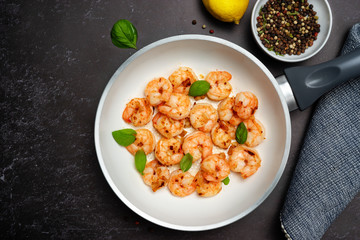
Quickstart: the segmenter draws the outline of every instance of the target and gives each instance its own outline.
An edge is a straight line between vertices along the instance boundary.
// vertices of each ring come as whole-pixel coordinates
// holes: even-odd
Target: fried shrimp
[[[203,173],[204,178],[209,181],[212,181],[219,182],[225,179],[230,173],[230,168],[228,162],[227,162],[225,153],[220,153],[218,154],[213,154],[209,156],[202,160],[201,165],[201,169]]]
[[[196,183],[194,180],[194,176],[193,176],[188,172],[181,172],[183,171],[179,169],[174,171],[170,174],[170,179],[168,184],[168,188],[172,194],[176,196],[183,197],[187,196],[193,193],[196,189]]]
[[[213,144],[210,137],[204,133],[200,131],[196,131],[192,133],[185,137],[182,147],[184,152],[184,154],[190,153],[191,154],[193,158],[193,162],[194,162],[202,158],[204,158],[203,159],[212,154]]]
[[[133,133],[128,128],[113,134],[115,141],[122,146],[135,137],[135,141],[125,148],[135,157],[136,169],[140,171],[144,168],[142,175],[143,182],[151,188],[153,192],[165,187],[176,197],[185,197],[196,191],[200,197],[210,197],[215,196],[221,192],[223,184],[227,185],[229,181],[228,177],[231,171],[240,177],[245,179],[257,172],[262,163],[257,151],[251,148],[258,146],[265,138],[264,126],[254,117],[258,107],[258,97],[253,93],[248,91],[238,92],[235,96],[231,95],[233,90],[230,82],[232,75],[226,71],[209,71],[205,79],[208,83],[202,85],[194,71],[188,67],[179,67],[170,74],[169,78],[159,77],[151,79],[146,85],[143,97],[130,99],[122,113],[122,117],[124,121],[135,126],[136,135],[132,135],[128,140],[125,135]],[[147,124],[152,120],[153,127],[151,132]],[[191,97],[189,95],[190,87],[197,81],[193,86]],[[204,75],[199,75],[200,79],[204,79]],[[160,135],[154,135],[156,130]],[[147,155],[145,159],[142,150]],[[140,159],[136,153],[141,153]],[[147,162],[148,158],[155,159]],[[207,96],[209,100],[204,100]]]
[[[169,181],[170,175],[169,169],[161,164],[156,160],[147,163],[143,172],[144,173],[143,177],[143,181],[152,188],[153,192],[155,192],[159,189],[167,185],[168,181]]]
[[[255,147],[259,145],[265,138],[265,131],[263,126],[261,122],[253,117],[243,121],[247,129],[248,134],[247,137],[247,141],[246,139],[245,145],[249,147]]]
[[[146,87],[145,90],[145,95],[151,106],[156,106],[164,102],[168,101],[173,90],[172,83],[171,85],[170,81],[162,77],[158,78],[156,78],[149,82]]]
[[[226,149],[230,146],[232,140],[236,139],[235,138],[236,127],[227,122],[219,120],[212,129],[211,132],[211,138],[213,142],[213,144],[221,148]]]
[[[225,71],[215,71],[208,73],[208,74],[205,79],[206,81],[210,83],[210,88],[208,92],[207,91],[207,95],[211,100],[218,101],[222,100],[229,96],[232,90],[232,87],[228,80],[231,80],[232,76],[231,74]]]
[[[155,138],[151,131],[150,131],[147,129],[137,129],[136,132],[137,132],[135,142],[125,148],[133,155],[135,155],[137,151],[141,149],[144,150],[144,151],[146,155],[152,153],[155,148]]]
[[[155,151],[155,155],[159,162],[160,162],[164,165],[168,166],[176,164],[180,162],[184,154],[183,155],[182,145],[182,141],[180,137],[175,137],[177,138],[173,138],[167,139],[169,138],[163,138],[159,140],[156,146]]]
[[[184,119],[189,116],[191,107],[191,104],[189,96],[183,94],[177,93],[172,93],[169,100],[165,103],[159,105],[158,108],[159,112],[160,112],[176,120],[179,120]]]
[[[235,126],[239,125],[241,123],[241,119],[237,116],[237,114],[233,109],[233,108],[235,104],[235,97],[228,97],[220,102],[218,106],[218,112],[220,121],[221,120],[226,121]]]
[[[235,172],[239,172],[244,179],[254,174],[258,169],[261,165],[261,160],[257,151],[253,149],[246,147],[242,145],[235,145],[230,147],[228,152],[229,156],[229,161],[230,169]]]
[[[159,112],[154,116],[154,117],[152,121],[153,123],[154,128],[162,135],[167,138],[171,138],[176,136],[182,133],[185,126],[185,121],[184,119],[180,120],[176,120],[169,117]]]
[[[197,193],[202,197],[211,197],[217,195],[222,189],[222,183],[220,182],[209,181],[204,178],[203,173],[200,169],[196,175],[195,177],[196,189]]]
[[[150,121],[153,114],[153,109],[150,104],[148,100],[144,98],[134,98],[128,103],[127,103],[122,116],[123,120],[128,123],[132,123],[135,126],[143,126],[147,124]]]
[[[191,110],[190,113],[190,121],[192,126],[196,129],[205,132],[210,132],[213,127],[216,123],[218,119],[218,114],[216,110],[212,105],[205,103],[201,103],[199,104],[195,104]]]
[[[234,108],[233,108],[239,117],[244,120],[250,118],[255,112],[258,108],[258,100],[256,96],[251,92],[246,91],[248,92],[241,92],[236,95]]]
[[[180,67],[179,69],[175,71],[169,76],[169,80],[171,83],[173,87],[173,92],[177,93],[181,93],[186,95],[190,92],[189,91],[191,84],[198,80],[198,78],[192,69],[188,67]]]

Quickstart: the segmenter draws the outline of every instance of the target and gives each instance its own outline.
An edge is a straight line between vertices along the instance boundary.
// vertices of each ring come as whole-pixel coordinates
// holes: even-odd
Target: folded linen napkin
[[[299,158],[285,201],[283,208],[280,213],[280,221],[286,237],[295,240],[302,239],[320,239],[333,221],[360,190],[360,77],[349,81],[334,89],[321,98],[316,107],[302,146]],[[342,54],[348,53],[355,49],[360,47],[360,22],[352,27],[342,50]]]

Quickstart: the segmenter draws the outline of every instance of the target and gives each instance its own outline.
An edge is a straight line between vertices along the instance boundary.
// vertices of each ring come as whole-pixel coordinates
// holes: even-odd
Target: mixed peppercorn
[[[273,51],[278,55],[299,55],[305,52],[305,50],[313,45],[313,41],[315,41],[320,30],[320,26],[318,23],[318,17],[313,9],[313,5],[309,4],[307,0],[268,0],[264,6],[260,10],[257,19],[257,31],[262,43],[268,50]]]
[[[210,29],[209,32],[210,34],[214,34],[214,30],[212,29]],[[197,23],[196,19],[195,21],[194,19],[192,22],[193,25],[196,25]],[[204,24],[202,25],[202,29],[206,29],[207,26]]]

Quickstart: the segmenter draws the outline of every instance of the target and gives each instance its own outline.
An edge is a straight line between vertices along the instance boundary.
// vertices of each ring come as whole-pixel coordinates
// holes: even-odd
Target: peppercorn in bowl
[[[330,35],[332,26],[332,15],[329,3],[325,0],[258,0],[253,7],[251,23],[252,32],[257,43],[264,51],[272,57],[278,60],[288,62],[299,62],[310,58],[320,51],[326,43]]]

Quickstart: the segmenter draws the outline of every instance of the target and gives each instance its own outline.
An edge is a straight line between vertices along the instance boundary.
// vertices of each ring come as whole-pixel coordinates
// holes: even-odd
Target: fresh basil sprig
[[[121,19],[114,24],[111,31],[111,37],[112,43],[116,46],[120,48],[132,48],[136,49],[136,45],[138,37],[138,34],[136,29],[133,24],[129,21],[125,19]]]
[[[144,171],[146,164],[147,161],[145,152],[141,149],[137,151],[135,155],[135,166],[137,170],[138,170],[141,175],[144,175],[143,171]]]
[[[247,129],[244,123],[242,121],[238,126],[236,130],[235,136],[236,140],[239,144],[244,144],[246,142],[248,133]]]
[[[210,83],[204,80],[200,80],[196,81],[190,86],[189,93],[190,96],[194,96],[194,97],[198,96],[202,96],[204,95],[209,91],[210,87]]]
[[[231,178],[227,177],[221,181],[226,185],[228,185],[230,181],[230,179]]]
[[[192,155],[190,153],[186,153],[188,154],[185,154],[182,158],[180,162],[180,167],[183,172],[185,172],[189,170],[191,168],[193,159]]]
[[[128,146],[134,142],[136,138],[136,134],[137,134],[135,130],[131,129],[124,129],[120,130],[114,131],[113,130],[112,135],[114,139],[119,145],[124,146]]]

